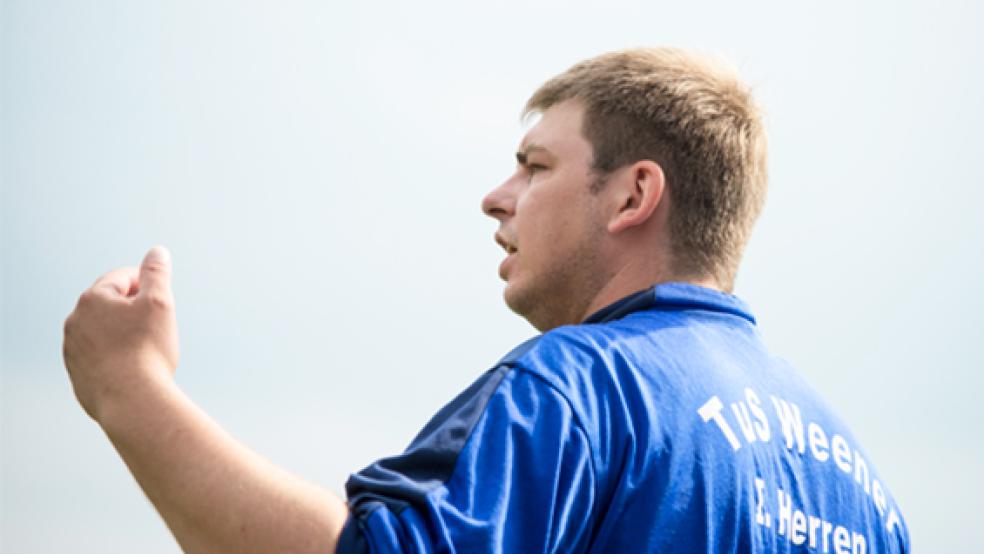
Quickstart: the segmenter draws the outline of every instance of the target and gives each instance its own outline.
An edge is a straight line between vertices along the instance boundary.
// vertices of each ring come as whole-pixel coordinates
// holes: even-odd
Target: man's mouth
[[[513,254],[517,252],[517,248],[515,246],[505,239],[505,237],[499,233],[496,233],[494,237],[495,242],[503,248],[507,254]]]
[[[513,257],[519,250],[501,234],[497,232],[494,238],[496,243],[500,245],[507,254],[500,264],[499,269],[499,276],[504,280],[508,280],[509,267],[512,265]]]

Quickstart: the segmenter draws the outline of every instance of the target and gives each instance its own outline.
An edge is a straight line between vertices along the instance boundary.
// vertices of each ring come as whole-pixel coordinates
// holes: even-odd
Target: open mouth
[[[513,254],[517,252],[517,248],[505,239],[500,233],[496,233],[494,237],[495,242],[501,246],[505,251],[509,255]]]

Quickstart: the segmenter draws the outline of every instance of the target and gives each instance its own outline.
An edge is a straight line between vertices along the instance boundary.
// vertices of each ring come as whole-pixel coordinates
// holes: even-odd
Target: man
[[[908,532],[895,501],[848,429],[790,368],[764,350],[748,308],[729,292],[766,186],[766,142],[759,116],[745,87],[730,69],[672,48],[616,52],[582,62],[540,87],[526,107],[542,117],[520,142],[515,173],[483,200],[482,210],[500,223],[495,238],[507,254],[499,269],[507,304],[544,333],[512,351],[437,414],[403,454],[377,462],[348,480],[348,503],[279,470],[230,438],[175,387],[172,378],[178,355],[168,253],[156,247],[139,267],[110,272],[84,293],[65,326],[65,359],[79,402],[103,428],[184,549],[193,552],[625,552],[908,552]]]

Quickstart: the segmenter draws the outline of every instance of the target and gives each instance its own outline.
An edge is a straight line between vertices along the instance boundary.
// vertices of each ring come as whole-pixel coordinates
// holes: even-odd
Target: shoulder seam
[[[594,458],[596,453],[596,449],[585,429],[582,419],[569,398],[562,391],[543,376],[526,368],[514,361],[500,362],[489,371],[495,371],[501,368],[506,372],[496,387],[497,391],[511,371],[516,371],[532,377],[545,385],[563,399],[571,413],[574,426],[582,436],[588,446],[591,455],[588,458],[595,488],[594,493],[596,500],[599,496],[598,488],[599,480]],[[459,452],[455,460],[454,468],[449,478],[442,484],[446,486],[456,472],[461,452]],[[438,491],[442,487],[436,487],[427,493],[427,497]],[[474,426],[469,432],[466,442],[471,440],[474,430]],[[592,505],[592,512],[596,510],[596,505]],[[485,408],[483,408],[483,418]]]
[[[555,392],[558,396],[564,400],[571,412],[575,426],[582,435],[588,446],[591,452],[589,458],[595,489],[595,498],[599,498],[599,481],[594,458],[597,451],[587,432],[581,416],[575,408],[573,403],[563,391],[557,386],[549,381],[546,377],[523,366],[518,363],[514,362],[510,364],[511,369],[521,372],[534,378],[543,383]],[[593,512],[596,506],[592,506],[592,512]]]

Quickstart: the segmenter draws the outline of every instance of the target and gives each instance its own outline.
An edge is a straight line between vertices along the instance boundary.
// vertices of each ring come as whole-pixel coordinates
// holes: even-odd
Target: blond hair
[[[724,290],[731,290],[746,241],[764,200],[767,178],[767,142],[759,111],[745,85],[730,66],[710,58],[670,47],[614,51],[579,63],[543,84],[528,101],[523,113],[542,112],[564,100],[577,100],[586,108],[582,132],[593,147],[593,168],[602,176],[641,159],[657,162],[666,176],[670,200],[669,229],[673,271],[685,277],[713,277]]]

